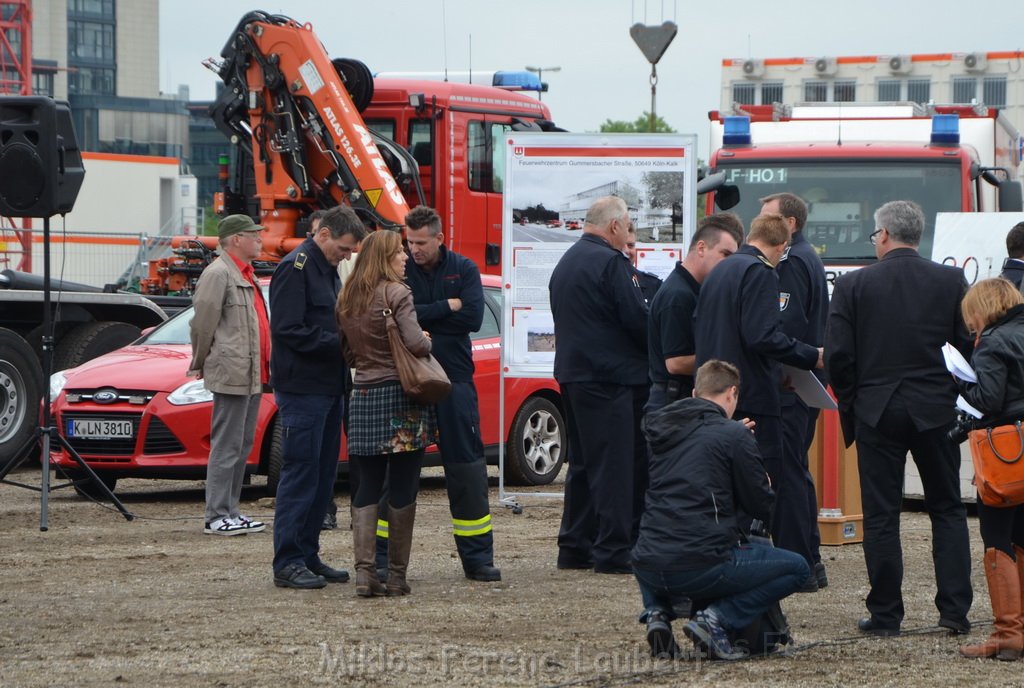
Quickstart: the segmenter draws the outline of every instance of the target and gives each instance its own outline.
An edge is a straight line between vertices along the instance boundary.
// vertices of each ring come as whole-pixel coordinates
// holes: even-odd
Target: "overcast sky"
[[[945,0],[921,1],[862,0],[801,2],[796,0],[736,0],[716,3],[691,0],[381,0],[372,3],[347,0],[267,0],[160,0],[160,85],[163,92],[175,92],[179,84],[189,85],[192,99],[212,99],[216,76],[201,66],[202,59],[217,56],[241,17],[254,8],[310,23],[331,56],[363,60],[372,71],[429,71],[454,70],[521,70],[524,66],[561,67],[558,73],[544,72],[551,91],[543,95],[557,124],[573,132],[596,131],[605,119],[633,120],[650,107],[650,65],[628,33],[633,22],[659,26],[665,19],[678,23],[678,33],[658,65],[657,111],[677,132],[697,134],[699,157],[707,158],[708,110],[719,108],[721,59],[1017,50],[1023,46],[1024,11],[1018,1],[982,5]]]

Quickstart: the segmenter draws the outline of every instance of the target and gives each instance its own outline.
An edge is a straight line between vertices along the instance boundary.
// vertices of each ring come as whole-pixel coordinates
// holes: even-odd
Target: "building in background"
[[[730,111],[737,105],[768,105],[774,103],[794,104],[804,102],[906,102],[948,104],[980,104],[1000,110],[1018,130],[1024,129],[1024,51],[931,54],[747,59],[726,59],[722,62],[721,85],[721,110]]]

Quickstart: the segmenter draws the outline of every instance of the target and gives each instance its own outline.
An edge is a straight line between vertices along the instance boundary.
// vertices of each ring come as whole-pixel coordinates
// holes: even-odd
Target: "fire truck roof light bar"
[[[751,122],[750,117],[742,116],[725,116],[724,121],[723,145],[731,146],[746,145],[750,145],[752,142],[750,126]]]
[[[959,116],[956,114],[937,114],[932,117],[932,122],[931,143],[936,144],[960,144],[959,121]]]

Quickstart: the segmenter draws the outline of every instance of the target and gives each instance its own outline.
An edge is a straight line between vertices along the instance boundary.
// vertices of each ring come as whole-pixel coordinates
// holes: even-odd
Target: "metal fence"
[[[50,233],[51,277],[100,287],[116,282],[137,263],[150,242],[144,234],[108,232],[63,231],[53,228]],[[38,275],[43,275],[44,238],[42,230],[35,229],[29,230],[0,227],[0,269],[20,270]]]

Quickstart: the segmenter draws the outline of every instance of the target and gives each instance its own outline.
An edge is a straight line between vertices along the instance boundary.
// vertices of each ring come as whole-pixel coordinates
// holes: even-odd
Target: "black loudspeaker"
[[[0,216],[44,218],[71,211],[83,182],[85,173],[68,103],[41,96],[0,96]]]

